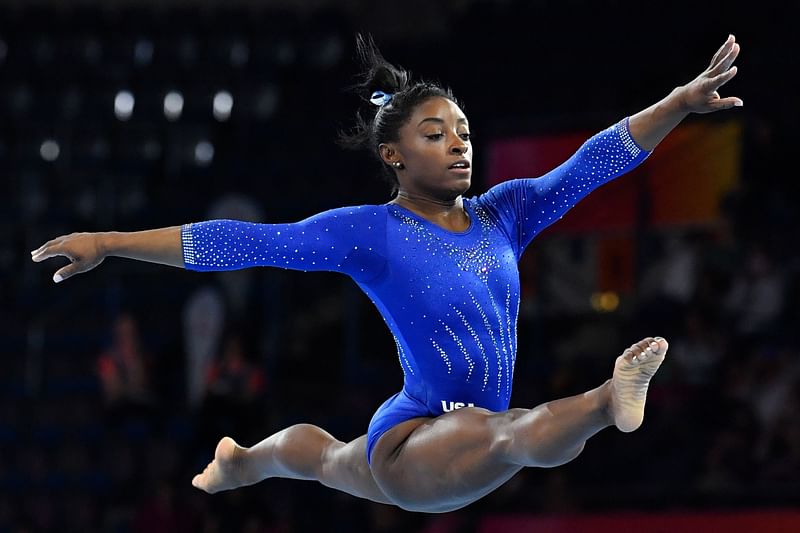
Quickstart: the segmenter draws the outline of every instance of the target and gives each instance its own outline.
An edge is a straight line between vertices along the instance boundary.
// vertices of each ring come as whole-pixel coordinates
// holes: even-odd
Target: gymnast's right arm
[[[49,241],[31,253],[32,261],[40,262],[51,257],[62,256],[66,257],[72,262],[56,272],[52,279],[57,283],[76,274],[86,272],[98,266],[106,257],[116,256],[179,267],[184,267],[181,242],[181,225],[165,228],[135,232],[74,233],[58,237]]]
[[[54,281],[58,282],[75,274],[85,272],[97,266],[108,256],[117,256],[201,271],[233,270],[257,266],[270,266],[303,271],[331,271],[344,273],[359,281],[368,281],[381,272],[385,263],[385,214],[376,206],[357,206],[329,210],[295,223],[259,224],[230,220],[213,220],[153,230],[128,233],[77,233],[55,238],[31,253],[35,263],[56,256],[65,256],[72,262],[55,273]]]

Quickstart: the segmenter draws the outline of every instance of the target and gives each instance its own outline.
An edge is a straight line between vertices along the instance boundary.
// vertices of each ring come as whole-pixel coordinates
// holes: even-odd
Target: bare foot
[[[214,458],[208,465],[201,474],[196,475],[192,481],[193,486],[211,494],[221,491],[233,489],[254,483],[256,481],[248,481],[244,475],[245,469],[242,463],[245,457],[244,453],[247,449],[240,446],[230,437],[222,437],[216,448]]]
[[[649,382],[663,361],[668,347],[667,341],[660,337],[652,338],[648,337],[625,350],[622,355],[617,358],[612,380],[610,409],[614,423],[618,429],[624,432],[630,432],[635,430],[642,424],[646,398]]]

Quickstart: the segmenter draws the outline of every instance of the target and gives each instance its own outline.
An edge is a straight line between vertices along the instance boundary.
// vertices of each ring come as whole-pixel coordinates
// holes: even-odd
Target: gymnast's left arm
[[[620,121],[586,141],[574,155],[561,165],[539,178],[513,179],[496,185],[480,198],[480,202],[496,215],[509,237],[518,257],[537,234],[561,217],[590,192],[605,183],[632,170],[648,157],[657,144],[690,113],[707,113],[742,105],[741,99],[735,97],[721,98],[717,90],[736,75],[736,67],[732,65],[740,50],[732,34],[713,57],[708,68],[692,81],[673,90],[666,98],[638,113]]]
[[[634,141],[645,150],[650,151],[690,113],[704,114],[743,105],[743,101],[737,97],[722,98],[718,92],[719,88],[733,78],[737,72],[737,67],[732,65],[741,50],[733,35],[729,35],[726,41],[713,57],[708,67],[700,75],[685,85],[675,88],[666,98],[629,118],[629,131]]]

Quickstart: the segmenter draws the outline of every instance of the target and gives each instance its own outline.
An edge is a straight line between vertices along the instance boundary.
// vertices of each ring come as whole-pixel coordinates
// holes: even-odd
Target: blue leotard
[[[206,271],[268,266],[307,271],[334,271],[349,275],[376,305],[394,337],[404,377],[404,388],[380,407],[369,424],[367,459],[380,436],[398,423],[417,417],[432,417],[457,408],[473,405],[495,411],[507,410],[511,394],[517,343],[516,327],[520,297],[518,260],[535,235],[562,215],[596,187],[636,167],[649,155],[632,140],[626,119],[590,138],[569,160],[540,178],[511,180],[496,185],[482,195],[462,200],[471,225],[465,232],[450,232],[396,204],[365,205],[332,209],[295,223],[258,224],[218,219],[182,226],[183,257],[187,269]]]

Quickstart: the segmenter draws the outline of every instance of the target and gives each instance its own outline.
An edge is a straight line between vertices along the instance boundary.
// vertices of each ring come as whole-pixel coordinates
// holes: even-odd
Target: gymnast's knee
[[[309,424],[298,424],[281,431],[275,442],[274,455],[276,463],[289,472],[307,479],[320,479],[325,470],[324,463],[330,456],[331,446],[344,445],[319,427]]]

